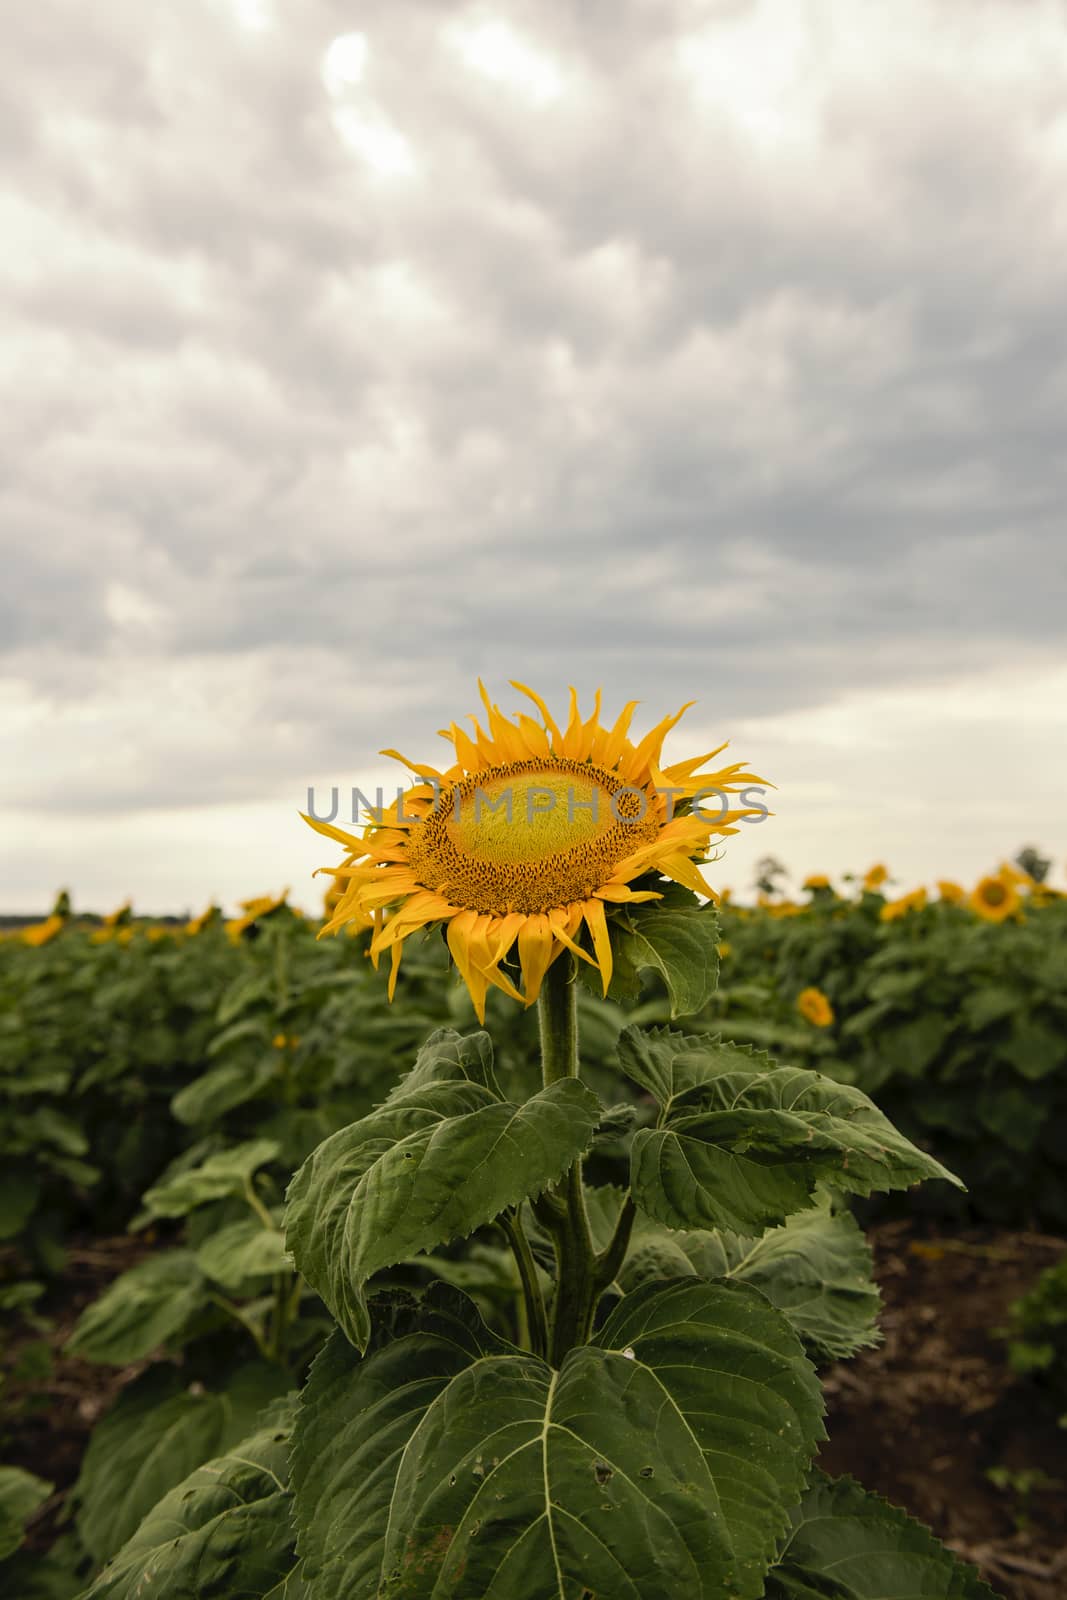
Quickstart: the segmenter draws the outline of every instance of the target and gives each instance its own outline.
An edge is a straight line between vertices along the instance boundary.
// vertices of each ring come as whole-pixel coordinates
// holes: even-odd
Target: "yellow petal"
[[[328,822],[323,821],[305,813],[299,813],[307,824],[321,834],[341,844],[358,858],[369,854],[369,848],[366,841],[347,833]]]
[[[545,726],[552,738],[554,748],[558,751],[562,741],[562,736],[556,723],[549,712],[543,699],[532,690],[516,680],[509,680],[511,686],[528,697],[541,713]]]
[[[602,977],[603,993],[606,997],[613,969],[613,959],[604,906],[598,898],[586,901],[583,910],[584,919],[590,930]]]
[[[519,957],[525,992],[525,1003],[528,1008],[537,1000],[545,973],[550,963],[553,947],[552,929],[547,915],[540,913],[526,917],[518,937]]]

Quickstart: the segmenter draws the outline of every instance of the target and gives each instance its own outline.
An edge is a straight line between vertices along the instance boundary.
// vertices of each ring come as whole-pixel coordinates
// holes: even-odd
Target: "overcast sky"
[[[508,710],[516,677],[556,700],[603,684],[609,713],[638,697],[648,722],[697,699],[668,748],[678,758],[722,740],[778,784],[774,817],[737,840],[712,877],[739,886],[768,851],[802,875],[887,861],[904,887],[945,874],[970,880],[1029,840],[1067,861],[1067,6],[1048,0],[506,0],[468,7],[422,0],[35,0],[6,14],[0,101],[0,465],[3,910],[38,910],[66,883],[80,906],[176,910],[290,886],[297,904],[319,905],[309,869],[332,857],[296,817],[309,786],[390,781],[382,745],[431,761],[447,751],[435,730],[476,708],[479,673]]]

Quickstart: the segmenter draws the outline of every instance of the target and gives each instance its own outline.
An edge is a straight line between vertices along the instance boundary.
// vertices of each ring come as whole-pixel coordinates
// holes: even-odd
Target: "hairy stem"
[[[578,1076],[578,1036],[575,963],[574,957],[566,950],[548,970],[543,981],[538,1003],[543,1082],[545,1086],[562,1078]]]
[[[626,1256],[636,1214],[636,1207],[631,1195],[627,1194],[624,1202],[611,1240],[605,1250],[596,1257],[596,1279],[599,1289],[607,1288],[614,1280]]]
[[[547,1316],[536,1265],[518,1211],[504,1212],[499,1220],[511,1246],[519,1273],[523,1294],[531,1348],[534,1354],[544,1357],[548,1351],[548,1331]]]
[[[271,1351],[261,1331],[250,1317],[246,1316],[240,1308],[221,1294],[212,1292],[207,1297],[209,1302],[215,1305],[242,1326],[251,1336],[261,1356],[269,1362],[272,1358]]]
[[[545,1197],[537,1215],[552,1234],[557,1264],[557,1281],[548,1349],[551,1363],[558,1367],[568,1350],[588,1341],[597,1298],[596,1263],[584,1200],[581,1159],[577,1159],[553,1194]],[[538,1004],[539,1012],[543,1081],[546,1086],[565,1077],[578,1077],[578,1032],[574,959],[569,952],[559,958],[546,973]]]

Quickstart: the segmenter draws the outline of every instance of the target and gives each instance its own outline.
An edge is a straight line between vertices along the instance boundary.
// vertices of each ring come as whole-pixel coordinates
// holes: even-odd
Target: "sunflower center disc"
[[[418,881],[462,907],[502,915],[513,909],[530,915],[586,898],[607,881],[616,865],[656,836],[661,820],[655,796],[626,786],[618,776],[589,763],[562,759],[524,761],[498,766],[470,777],[450,793],[442,792],[439,807],[411,830],[410,861]]]

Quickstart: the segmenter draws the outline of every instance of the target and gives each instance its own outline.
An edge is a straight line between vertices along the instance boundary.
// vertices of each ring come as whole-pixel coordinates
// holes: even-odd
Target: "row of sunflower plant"
[[[809,880],[803,902],[764,896],[764,905],[746,909],[726,898],[719,908],[724,932],[722,981],[703,1019],[770,1049],[783,1049],[835,1079],[861,1087],[914,1139],[933,1143],[968,1184],[968,1196],[933,1196],[936,1205],[1016,1224],[1067,1222],[1067,1182],[1058,1130],[1067,1111],[1067,897],[1007,862],[968,891],[944,879],[933,896],[923,888],[888,896],[884,866],[870,869],[857,894],[817,876]]]
[[[417,787],[359,837],[314,821],[345,853],[329,865],[337,895],[324,930],[388,963],[390,995],[420,972],[427,928],[439,930],[483,1028],[437,1027],[419,1049],[382,1043],[395,1080],[340,1127],[290,1134],[300,1095],[278,1107],[273,1130],[210,1154],[187,1151],[144,1196],[144,1216],[180,1225],[167,1293],[132,1294],[128,1275],[82,1317],[73,1345],[90,1359],[131,1360],[171,1341],[189,1360],[175,1372],[157,1362],[99,1426],[75,1496],[92,1600],[220,1594],[297,1599],[660,1600],[675,1596],[786,1600],[843,1591],[859,1600],[977,1600],[991,1591],[920,1525],[848,1479],[829,1479],[813,1464],[825,1431],[817,1362],[844,1357],[876,1337],[877,1292],[848,1196],[960,1180],[895,1128],[861,1089],[806,1067],[786,1066],[708,1026],[722,936],[699,869],[745,808],[711,823],[688,802],[705,785],[736,794],[752,777],[738,765],[707,773],[705,756],[664,768],[660,748],[676,717],[631,740],[631,705],[611,727],[573,703],[562,727],[539,697],[516,685],[539,715],[507,716],[485,696],[485,727],[448,730],[455,758],[443,769],[417,765]],[[466,803],[536,790],[556,798],[532,823]],[[329,986],[287,1017],[279,1052],[302,1051]],[[224,1325],[253,1346],[232,1369],[199,1374]],[[291,949],[278,944],[270,1028],[294,980]],[[226,1051],[240,1047],[258,1002],[233,996]],[[643,972],[662,986],[670,1016],[649,1026],[661,999],[641,987]],[[287,1159],[313,1143],[283,1194]],[[605,1009],[625,1023],[604,1048]],[[445,995],[442,965],[424,980]],[[661,790],[682,796],[668,815]]]

